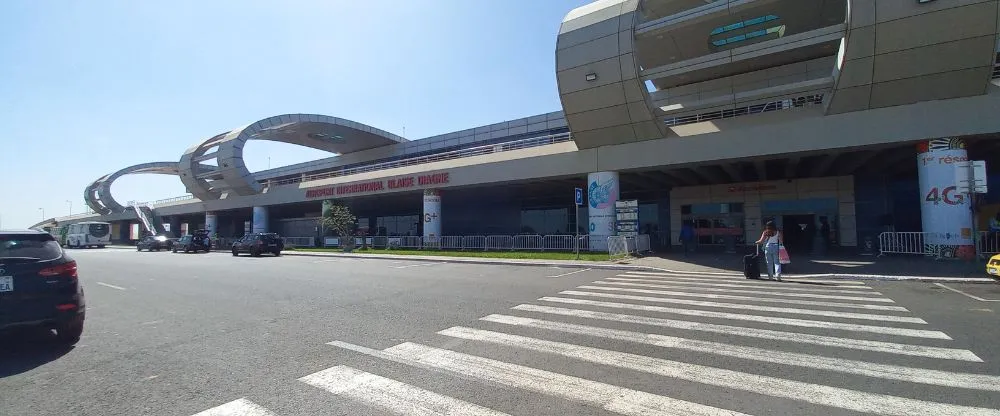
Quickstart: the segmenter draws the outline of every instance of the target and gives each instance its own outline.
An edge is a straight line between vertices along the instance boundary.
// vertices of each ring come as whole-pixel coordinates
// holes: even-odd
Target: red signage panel
[[[450,183],[450,177],[448,172],[434,174],[406,176],[389,179],[348,184],[339,185],[321,188],[315,188],[306,190],[306,198],[317,198],[341,196],[362,193],[367,193],[380,192],[387,189],[392,190],[406,189],[421,186],[444,185]]]

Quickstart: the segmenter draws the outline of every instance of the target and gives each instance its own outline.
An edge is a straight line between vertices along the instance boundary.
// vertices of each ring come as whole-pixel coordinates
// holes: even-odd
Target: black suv
[[[78,280],[77,263],[65,253],[53,236],[44,232],[30,230],[26,231],[0,231],[0,331],[17,327],[32,326],[55,329],[58,341],[68,345],[76,344],[82,334],[86,309],[83,289]]]
[[[147,250],[151,251],[168,250],[172,248],[173,242],[168,237],[161,235],[154,236],[150,235],[145,237],[136,243],[137,251]]]
[[[254,233],[245,236],[241,239],[234,242],[232,246],[232,255],[237,256],[241,253],[248,253],[255,257],[259,256],[263,253],[267,252],[279,257],[284,247],[284,243],[282,238],[276,233]]]
[[[193,233],[195,234],[182,236],[178,241],[173,244],[171,250],[175,253],[179,251],[188,252],[196,252],[200,251],[209,252],[211,251],[211,240],[209,237],[207,232],[203,230],[197,230]]]

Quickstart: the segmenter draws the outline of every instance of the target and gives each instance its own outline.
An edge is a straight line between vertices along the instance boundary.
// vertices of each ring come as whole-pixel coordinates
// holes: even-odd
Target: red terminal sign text
[[[417,186],[424,186],[448,184],[450,180],[448,172],[434,174],[410,176],[382,180],[340,185],[323,188],[310,189],[306,191],[306,197],[310,198],[329,197],[362,193],[380,192],[387,189],[394,190],[411,188]]]

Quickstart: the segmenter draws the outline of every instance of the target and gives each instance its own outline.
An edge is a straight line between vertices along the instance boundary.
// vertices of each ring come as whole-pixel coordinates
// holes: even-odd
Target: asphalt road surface
[[[997,326],[998,286],[894,282],[836,282],[786,278],[786,282],[748,281],[736,276],[691,275],[295,256],[249,258],[220,253],[188,254],[107,249],[74,251],[87,292],[88,314],[83,340],[73,349],[55,347],[44,333],[10,333],[0,341],[0,415],[596,415],[615,414],[638,415],[1000,415],[1000,331]]]

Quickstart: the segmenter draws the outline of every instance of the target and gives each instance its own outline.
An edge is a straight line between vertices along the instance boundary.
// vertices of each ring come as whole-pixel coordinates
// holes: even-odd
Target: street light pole
[[[66,201],[69,205],[69,215],[71,215],[73,214],[72,201],[70,200],[66,200]]]
[[[42,207],[38,208],[40,210],[42,219],[43,221],[45,218],[45,213],[44,208],[40,208]]]

